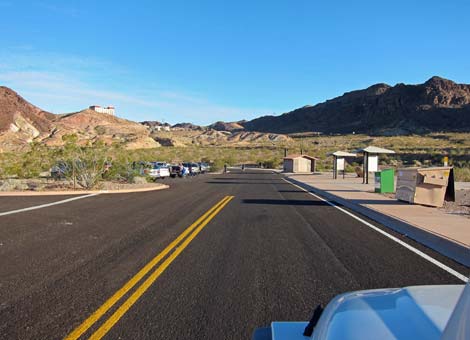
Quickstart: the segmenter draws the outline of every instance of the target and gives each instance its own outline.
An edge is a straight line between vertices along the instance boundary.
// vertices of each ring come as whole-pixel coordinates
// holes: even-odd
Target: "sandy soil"
[[[32,192],[69,191],[74,189],[72,181],[62,180],[58,181],[43,179],[22,179],[12,181],[10,180],[8,185],[4,185],[0,185],[0,191],[5,191],[10,192],[14,191],[23,192]],[[93,190],[128,190],[154,188],[161,187],[163,183],[159,182],[153,183],[132,183],[110,182],[102,182]],[[86,190],[78,185],[74,188],[77,190]],[[0,184],[2,184],[6,181],[4,181]]]
[[[446,212],[446,213],[460,215],[470,218],[470,189],[456,190],[456,198],[455,202],[451,202],[445,201],[443,207],[436,209],[439,209]],[[395,193],[388,193],[383,195],[390,198],[395,198]]]

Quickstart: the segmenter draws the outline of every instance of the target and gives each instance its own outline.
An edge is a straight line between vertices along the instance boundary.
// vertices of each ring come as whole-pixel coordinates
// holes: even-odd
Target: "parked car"
[[[206,173],[210,171],[210,165],[207,163],[203,162],[199,162],[198,164],[202,174]]]
[[[168,167],[171,165],[166,162],[160,161],[156,161],[154,162],[150,162],[153,166]]]
[[[458,339],[470,339],[470,324],[467,319],[470,314],[470,282],[465,285],[444,285],[378,289],[350,292],[336,296],[323,310],[320,306],[316,309],[310,322],[272,322],[270,327],[256,329],[251,340],[341,340],[377,339],[384,340],[439,339],[443,340]]]
[[[147,174],[154,179],[162,178],[163,179],[170,176],[170,171],[168,167],[164,166],[157,165],[153,165],[153,167],[152,168],[148,170]]]
[[[194,174],[200,174],[201,172],[200,168],[198,163],[194,163],[193,161],[192,166],[192,170]]]
[[[183,166],[186,170],[189,175],[196,175],[200,173],[200,171],[198,163],[190,162],[186,162],[182,163]]]
[[[170,175],[172,178],[179,177],[183,177],[183,171],[182,173],[183,167],[179,165],[173,165],[169,168],[170,170]]]

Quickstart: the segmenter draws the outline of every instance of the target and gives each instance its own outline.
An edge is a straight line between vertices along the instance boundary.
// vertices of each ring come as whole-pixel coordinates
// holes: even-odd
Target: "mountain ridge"
[[[464,84],[459,84],[444,78],[434,76],[422,84],[412,85],[407,85],[400,83],[393,86],[382,83],[372,85],[365,89],[347,92],[340,96],[315,105],[302,107],[278,116],[263,116],[244,123],[244,130],[277,133],[291,133],[312,131],[326,133],[344,133],[395,134],[420,133],[439,131],[470,131],[470,85]]]
[[[314,105],[307,105],[278,116],[262,116],[249,121],[224,122],[218,121],[205,127],[187,123],[174,124],[173,128],[181,133],[192,134],[187,143],[195,143],[217,145],[217,143],[248,143],[254,141],[287,141],[283,134],[307,132],[348,134],[353,133],[363,133],[373,135],[400,135],[414,133],[441,132],[470,132],[470,84],[459,84],[447,79],[435,76],[422,84],[410,85],[399,83],[393,86],[383,83],[375,84],[363,89],[346,92],[342,95]],[[52,146],[59,146],[63,144],[63,136],[67,134],[77,134],[79,144],[88,144],[100,141],[110,144],[117,142],[125,144],[129,148],[150,148],[165,145],[180,145],[177,140],[173,141],[169,135],[163,138],[157,134],[157,126],[163,125],[168,126],[157,121],[147,121],[139,123],[87,109],[77,112],[57,115],[43,110],[30,103],[13,90],[0,85],[0,151],[24,149],[33,141]]]

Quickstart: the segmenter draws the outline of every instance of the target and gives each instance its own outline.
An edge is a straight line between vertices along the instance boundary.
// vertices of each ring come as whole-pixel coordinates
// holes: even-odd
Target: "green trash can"
[[[394,169],[384,169],[384,170],[377,172],[375,172],[375,192],[378,193],[392,193],[395,191],[394,188]]]

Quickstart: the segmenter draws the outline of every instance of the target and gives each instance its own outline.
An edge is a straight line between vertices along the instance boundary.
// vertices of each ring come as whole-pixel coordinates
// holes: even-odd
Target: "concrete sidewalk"
[[[362,184],[362,178],[353,177],[350,175],[345,178],[332,179],[331,173],[324,174],[285,174],[291,181],[328,199],[339,203],[415,240],[465,265],[470,267],[470,221],[468,217],[450,214],[436,208],[410,204],[399,201],[374,192],[374,184]]]

